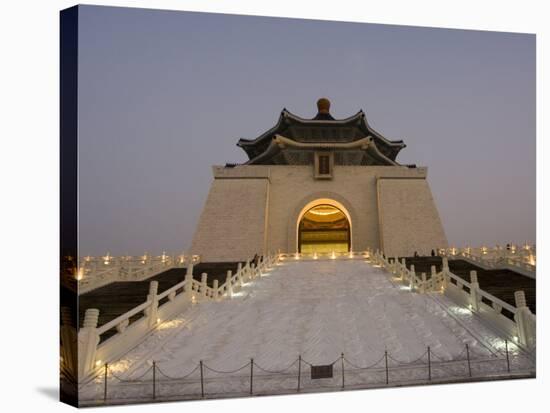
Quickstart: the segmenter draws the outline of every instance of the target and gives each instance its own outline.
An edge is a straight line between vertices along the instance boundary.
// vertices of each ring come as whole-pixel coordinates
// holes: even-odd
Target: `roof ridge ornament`
[[[322,97],[323,98],[318,99],[317,103],[318,113],[327,114],[330,112],[330,105],[331,105],[330,101],[326,98]]]
[[[317,120],[334,120],[334,119],[330,113],[330,109],[331,103],[329,99],[324,97],[318,99],[317,104],[318,114],[312,119]]]

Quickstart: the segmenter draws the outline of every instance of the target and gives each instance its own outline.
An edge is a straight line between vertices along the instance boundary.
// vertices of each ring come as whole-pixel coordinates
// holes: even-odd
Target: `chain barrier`
[[[310,366],[314,366],[312,365],[314,364],[310,363],[303,358],[301,358],[301,361],[306,364]]]
[[[293,367],[300,359],[301,358],[297,358],[294,362],[292,362],[289,366],[284,369],[276,371],[272,370],[269,370],[262,367],[255,362],[254,361],[254,366],[258,368],[260,370],[266,373],[271,374],[283,374],[285,373]]]
[[[247,367],[251,365],[251,363],[250,361],[241,367],[234,370],[226,371],[217,370],[210,367],[203,363],[204,368],[206,368],[206,369],[219,374],[230,374],[235,373],[242,370]]]
[[[442,364],[434,363],[432,365],[432,369],[437,369],[435,368],[445,371],[446,375],[445,377],[460,378],[464,378],[469,376],[468,371],[467,372],[468,367],[466,366],[461,365],[459,366],[465,369],[465,373],[463,374],[457,374],[453,371],[450,370],[450,366],[446,366]],[[466,360],[462,360],[460,361],[464,361]]]
[[[188,373],[180,377],[172,377],[164,373],[157,364],[156,369],[158,372],[168,380],[172,380],[177,381],[186,379],[198,370],[200,366],[200,364],[196,364],[198,365],[192,370]]]
[[[400,365],[411,365],[416,363],[424,358],[424,356],[426,356],[428,352],[428,350],[426,350],[421,356],[416,359],[412,361],[406,362],[398,360],[393,357],[388,353],[388,358],[393,361]]]
[[[333,366],[337,363],[341,362],[342,383],[339,387],[338,384],[329,385],[319,382],[315,383],[314,388],[325,389],[334,389],[338,387],[344,388],[345,383],[344,376],[344,370],[357,375],[366,370],[373,369],[379,370],[384,368],[384,360],[386,361],[385,365],[386,373],[385,383],[390,384],[389,369],[393,370],[401,368],[407,369],[407,365],[419,368],[428,367],[429,371],[429,380],[433,379],[431,370],[439,371],[438,378],[457,378],[461,379],[472,377],[471,362],[477,363],[502,362],[502,358],[484,356],[480,358],[471,358],[472,350],[467,347],[457,356],[451,359],[447,359],[435,353],[428,347],[427,351],[414,360],[406,362],[393,358],[386,350],[380,359],[366,366],[361,366],[351,361],[342,354],[331,363],[325,364]],[[80,383],[79,391],[100,377],[103,377],[104,393],[104,402],[108,401],[108,378],[112,377],[122,383],[151,384],[153,388],[153,400],[156,395],[156,384],[165,383],[171,381],[181,381],[188,378],[200,369],[201,395],[205,397],[205,377],[203,368],[211,372],[219,374],[233,374],[250,367],[250,394],[253,394],[253,383],[254,367],[266,374],[255,377],[257,379],[271,380],[268,375],[283,374],[290,375],[290,370],[298,363],[297,387],[295,391],[302,391],[301,377],[304,372],[301,370],[302,362],[309,367],[316,366],[300,356],[283,369],[277,370],[266,369],[252,359],[241,367],[231,370],[221,370],[215,369],[201,362],[189,372],[179,377],[175,377],[167,374],[155,363],[137,377],[129,379],[120,377],[113,371],[112,366],[107,365],[93,376]],[[425,358],[427,354],[436,360],[421,363],[417,363]],[[141,380],[153,370],[152,379]],[[388,366],[388,359],[392,360],[397,366]],[[124,399],[124,397],[111,396],[111,400]],[[351,366],[351,370],[345,370],[346,363]],[[157,371],[164,379],[158,380]],[[506,368],[510,373],[510,362]],[[462,358],[467,351],[467,358]],[[460,365],[460,362],[469,364]],[[497,370],[502,372],[502,368]],[[338,379],[337,375],[333,379]],[[452,363],[456,363],[453,367]]]
[[[129,383],[140,382],[141,377],[142,378],[150,372],[153,368],[153,366],[152,366],[139,376],[137,378],[127,379],[122,378],[118,376],[113,372],[111,370],[111,366],[109,366],[108,369],[109,373],[115,378],[121,382],[125,383]]]
[[[330,363],[325,364],[328,365],[333,365],[338,362],[341,361],[342,357],[340,355],[337,359]],[[301,361],[306,364],[310,366],[312,366],[317,365],[312,363],[311,363],[307,361],[302,357]]]
[[[377,365],[382,361],[385,359],[386,355],[384,354],[379,360],[372,364],[365,367],[361,367],[355,364],[350,361],[345,357],[344,358],[345,362],[346,362],[352,367],[358,370],[365,370],[374,368]]]

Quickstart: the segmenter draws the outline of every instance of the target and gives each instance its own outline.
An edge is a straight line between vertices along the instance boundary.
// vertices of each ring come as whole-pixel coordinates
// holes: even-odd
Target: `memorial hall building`
[[[312,119],[304,119],[283,109],[276,125],[254,139],[240,139],[237,145],[245,151],[249,159],[244,163],[213,167],[213,181],[193,239],[192,253],[201,255],[202,262],[229,262],[244,261],[254,256],[277,252],[294,253],[323,253],[372,250],[380,249],[388,256],[428,255],[434,250],[448,247],[442,224],[427,179],[427,168],[400,164],[397,160],[399,152],[406,146],[402,140],[389,140],[373,129],[368,123],[364,111],[344,119],[334,119],[330,112],[330,102],[324,97],[317,102],[318,114]]]

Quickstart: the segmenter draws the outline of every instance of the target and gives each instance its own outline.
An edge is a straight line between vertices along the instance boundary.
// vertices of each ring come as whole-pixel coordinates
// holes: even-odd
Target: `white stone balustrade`
[[[240,289],[243,278],[253,279],[261,276],[279,262],[279,255],[273,255],[259,260],[257,267],[248,263],[244,266],[239,266],[235,274],[228,270],[225,283],[219,286],[218,281],[214,280],[212,289],[207,284],[207,273],[202,273],[200,283],[193,278],[193,262],[188,263],[185,280],[158,294],[158,281],[151,281],[146,301],[133,309],[101,326],[97,326],[99,314],[99,310],[95,309],[86,310],[83,326],[78,333],[79,351],[79,379],[88,377],[105,363],[110,362],[121,356],[161,324],[181,312],[198,298],[202,300],[218,300],[224,297],[231,298],[236,290]],[[100,336],[113,328],[117,333],[100,344]],[[141,318],[130,324],[130,318],[142,313],[145,315]],[[159,301],[168,297],[168,301],[159,306]]]
[[[534,278],[536,273],[536,246],[527,244],[520,247],[511,244],[507,247],[498,246],[492,247],[468,247],[458,248],[454,247],[438,250],[439,255],[446,256],[452,259],[463,259],[475,264],[485,269],[491,269],[506,268]]]
[[[97,346],[100,340],[100,335],[98,334],[97,327],[99,313],[99,309],[86,309],[83,326],[78,333],[78,345],[79,355],[78,359],[79,363],[78,374],[80,378],[84,376],[94,369],[96,360],[96,354]]]
[[[515,307],[492,295],[480,289],[476,271],[470,271],[470,283],[450,272],[447,257],[442,258],[442,271],[437,273],[433,266],[431,270],[431,279],[426,279],[425,274],[420,278],[416,276],[413,264],[410,269],[406,268],[405,259],[401,261],[386,259],[381,253],[376,252],[371,259],[371,263],[378,263],[389,272],[402,281],[404,285],[409,285],[411,291],[426,292],[435,292],[440,291],[448,296],[459,305],[467,308],[498,328],[529,351],[534,351],[536,344],[536,317],[527,306],[524,291],[515,291]],[[512,314],[513,320],[501,313],[503,309]],[[464,287],[468,288],[469,292],[465,291]]]
[[[536,318],[527,306],[524,291],[515,291],[515,301],[517,310],[514,318],[518,326],[518,334],[520,343],[529,348],[535,347],[536,343]]]
[[[185,267],[190,263],[196,264],[200,262],[200,257],[196,255],[167,255],[164,253],[159,256],[149,256],[145,254],[142,256],[133,256],[113,257],[108,254],[103,257],[83,257],[79,258],[79,266],[76,277],[78,284],[78,293],[83,294],[117,281],[142,281],[147,279],[172,268]]]

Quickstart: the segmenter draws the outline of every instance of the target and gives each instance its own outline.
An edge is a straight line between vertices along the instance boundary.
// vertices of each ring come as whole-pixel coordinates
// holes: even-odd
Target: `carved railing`
[[[413,291],[422,293],[429,292],[441,292],[448,296],[455,302],[483,318],[512,338],[520,345],[529,350],[533,350],[536,345],[536,317],[527,306],[524,291],[515,291],[515,306],[509,304],[487,292],[480,289],[476,271],[470,271],[470,283],[451,272],[448,265],[448,259],[444,256],[442,271],[436,272],[435,266],[431,266],[431,275],[429,279],[424,272],[420,277],[416,274],[414,264],[407,268],[403,258],[401,262],[396,258],[389,258],[377,251],[371,254],[371,263],[385,269]]]
[[[222,285],[218,286],[218,280],[214,280],[211,287],[207,284],[208,277],[206,273],[201,274],[201,281],[195,280],[193,276],[193,262],[188,262],[185,280],[158,294],[158,281],[150,281],[149,293],[145,302],[101,326],[97,326],[99,314],[99,309],[86,309],[83,326],[78,333],[79,350],[78,375],[81,379],[88,376],[105,363],[117,359],[142,340],[152,331],[163,323],[181,312],[188,306],[202,300],[219,300],[223,298],[230,299],[247,283],[264,274],[271,268],[276,265],[279,259],[278,254],[259,258],[257,265],[247,261],[244,266],[240,264],[234,275],[231,270],[227,272],[226,280]],[[101,343],[100,336],[116,328],[116,333]],[[140,318],[131,323],[131,319],[141,314]]]
[[[536,273],[536,245],[525,244],[524,246],[520,247],[513,245],[509,245],[506,247],[497,246],[489,248],[483,247],[470,248],[472,247],[459,248],[453,247],[439,250],[439,255],[448,257],[450,259],[463,259],[481,267],[485,269],[497,269],[506,268],[534,278]]]
[[[196,255],[168,255],[164,253],[159,256],[150,256],[146,254],[142,256],[131,256],[113,257],[108,254],[102,257],[81,257],[79,260],[79,267],[76,274],[76,279],[78,283],[78,293],[83,294],[104,286],[114,282],[123,281],[142,281],[172,268],[184,267],[191,263],[196,264],[200,262],[200,257]]]

